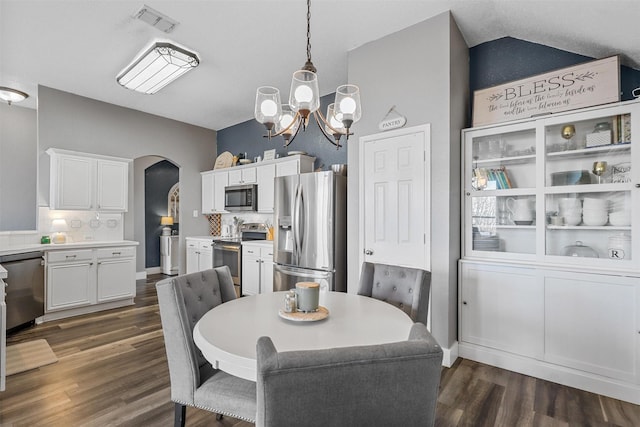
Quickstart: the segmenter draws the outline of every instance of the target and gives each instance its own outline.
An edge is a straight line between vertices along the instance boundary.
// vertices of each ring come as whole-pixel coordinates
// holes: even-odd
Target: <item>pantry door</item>
[[[361,149],[360,162],[360,234],[361,238],[360,257],[361,261],[381,263],[420,268],[430,270],[430,182],[428,170],[430,163],[430,124],[367,136],[360,138]]]

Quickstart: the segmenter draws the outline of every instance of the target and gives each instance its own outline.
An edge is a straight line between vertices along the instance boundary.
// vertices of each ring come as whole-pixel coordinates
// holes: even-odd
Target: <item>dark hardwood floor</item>
[[[0,426],[169,426],[173,424],[173,404],[170,400],[169,379],[154,283],[165,276],[156,275],[138,283],[136,302],[134,306],[42,324],[7,337],[8,345],[40,338],[46,339],[59,359],[57,363],[8,377],[5,391],[0,394]],[[466,360],[458,360],[451,369],[443,369],[436,426],[640,426],[640,406],[631,404]],[[219,421],[209,412],[187,408],[187,426],[249,427],[254,424],[228,418]]]

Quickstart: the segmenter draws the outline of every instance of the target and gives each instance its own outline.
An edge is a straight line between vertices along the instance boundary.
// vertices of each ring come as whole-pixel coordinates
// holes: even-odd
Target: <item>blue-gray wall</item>
[[[328,170],[332,164],[347,164],[347,150],[343,147],[339,150],[332,144],[328,142],[315,122],[312,117],[306,131],[300,130],[294,141],[289,145],[288,150],[284,147],[284,141],[281,136],[270,140],[262,136],[266,134],[266,128],[254,119],[220,130],[217,135],[217,141],[218,155],[227,150],[235,155],[246,152],[249,159],[263,155],[264,150],[276,149],[276,153],[282,157],[287,155],[287,151],[304,151],[317,158],[315,164],[316,168],[322,166],[322,170]],[[335,93],[321,97],[321,110],[324,116],[328,105],[334,101]],[[358,135],[352,135],[349,143],[357,142]],[[343,138],[341,143],[345,143]]]
[[[146,255],[145,268],[160,267],[160,246],[159,239],[163,226],[160,225],[160,217],[168,215],[167,211],[168,205],[168,192],[179,180],[179,169],[169,161],[163,160],[149,167],[145,171],[145,238],[146,242],[145,247]],[[173,228],[176,229],[178,225],[174,224]]]
[[[506,37],[478,45],[469,50],[469,85],[471,92],[489,87],[589,61],[595,59],[554,48],[509,37]],[[264,150],[275,148],[282,157],[286,154],[281,136],[270,141],[262,137],[266,132],[263,126],[253,119],[218,131],[218,154],[228,150],[234,154],[247,152],[248,157],[252,159],[258,155],[262,155]],[[306,132],[301,131],[294,142],[290,145],[289,150],[301,150],[317,157],[316,166],[324,165],[323,170],[335,163],[347,163],[347,154],[344,148],[338,150],[326,141],[315,123],[311,123]],[[622,65],[620,72],[622,101],[634,99],[630,91],[640,86],[640,71]],[[321,98],[323,115],[327,105],[332,102],[335,95],[331,94]],[[468,115],[470,121],[471,116],[472,103],[470,101]],[[350,141],[355,142],[360,135],[355,134]]]
[[[596,59],[550,47],[513,38],[506,37],[478,45],[470,49],[470,92],[477,90],[571,66]],[[631,91],[636,88],[640,87],[640,71],[621,65],[620,75],[621,93],[621,102],[633,99]],[[469,105],[470,112],[473,106]]]

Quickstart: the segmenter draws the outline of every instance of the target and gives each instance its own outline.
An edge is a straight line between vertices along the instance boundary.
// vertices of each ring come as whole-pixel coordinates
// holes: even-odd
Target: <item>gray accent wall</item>
[[[469,102],[469,50],[451,14],[447,12],[357,48],[349,53],[348,81],[361,86],[363,118],[354,128],[355,133],[360,136],[378,133],[378,123],[392,106],[396,105],[396,110],[407,117],[406,127],[429,123],[431,127],[431,240],[432,291],[430,312],[432,333],[443,347],[450,348],[457,340],[457,262],[460,255],[460,130],[465,127]],[[349,179],[348,190],[348,258],[358,260],[359,183],[358,179],[359,147],[358,143],[349,143],[348,148]],[[358,262],[349,262],[348,283],[357,285],[360,269]]]
[[[208,235],[208,221],[201,214],[201,171],[211,169],[216,157],[216,131],[199,127],[76,95],[39,85],[39,118],[39,154],[38,204],[46,207],[49,203],[49,158],[45,152],[49,147],[134,159],[152,155],[171,160],[180,170],[181,247],[184,247],[184,235]],[[144,195],[134,191],[134,168],[130,169],[129,210],[124,216],[124,238],[143,242],[134,225],[134,218],[144,215],[144,211],[138,213],[136,199]],[[138,267],[144,258],[144,248],[138,247]],[[184,272],[185,256],[182,250],[180,271]],[[197,212],[196,218],[191,214]],[[131,96],[147,96],[137,94]]]
[[[36,110],[21,107],[15,104],[10,106],[0,101],[0,231],[36,230],[37,226],[36,192],[37,170],[37,114]]]

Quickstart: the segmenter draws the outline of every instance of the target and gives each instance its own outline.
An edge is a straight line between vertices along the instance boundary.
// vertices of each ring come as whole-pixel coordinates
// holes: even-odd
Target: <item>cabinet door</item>
[[[236,169],[228,172],[228,185],[237,185],[242,184],[243,181],[242,176],[242,170],[240,169]]]
[[[545,294],[545,360],[554,363],[581,370],[627,381],[633,377],[637,383],[639,377],[640,353],[640,287],[637,279],[631,278],[563,272],[547,272],[545,276],[544,290]]]
[[[295,160],[283,161],[276,164],[276,176],[282,176],[295,175],[299,173],[299,160]]]
[[[97,273],[97,302],[103,302],[126,298],[130,298],[135,296],[135,263],[134,259],[129,258],[127,259],[118,259],[98,262]]]
[[[50,198],[50,204],[53,209],[80,210],[89,210],[93,208],[93,180],[94,174],[95,160],[87,158],[81,157],[62,155],[52,155],[51,179],[52,183]]]
[[[260,293],[260,258],[257,256],[244,256],[243,253],[242,268],[242,295],[255,295]]]
[[[47,307],[47,311],[51,311],[89,305],[96,303],[96,296],[95,269],[92,262],[87,263],[67,264],[49,265],[47,268],[47,294],[46,299]]]
[[[202,271],[207,270],[213,268],[213,252],[211,248],[207,249],[200,248],[198,256],[198,271]]]
[[[129,164],[126,162],[121,162],[105,160],[97,160],[96,191],[96,209],[103,211],[127,211],[128,193],[128,182]]]
[[[252,184],[257,182],[257,168],[255,167],[251,167],[243,169],[242,170],[242,180],[244,184]]]
[[[260,293],[268,293],[273,292],[274,264],[273,266],[273,248],[261,248],[261,257],[260,288]]]
[[[214,174],[214,211],[217,213],[226,213],[225,206],[225,189],[228,184],[228,172],[220,172]]]
[[[187,238],[186,263],[186,273],[188,274],[193,273],[199,271],[199,249],[196,242],[190,241]]]
[[[258,212],[273,212],[274,206],[274,185],[275,171],[276,167],[274,163],[268,165],[264,165],[257,167],[258,198]]]
[[[6,386],[6,304],[4,301],[4,290],[5,284],[0,278],[0,292],[2,292],[2,298],[0,298],[0,391],[4,391]]]
[[[202,191],[202,213],[215,213],[214,198],[214,182],[215,176],[213,172],[207,173],[201,173]]]
[[[543,352],[543,333],[544,298],[542,285],[533,269],[464,263],[462,269],[460,304],[460,340],[468,342],[531,357],[541,357]]]

